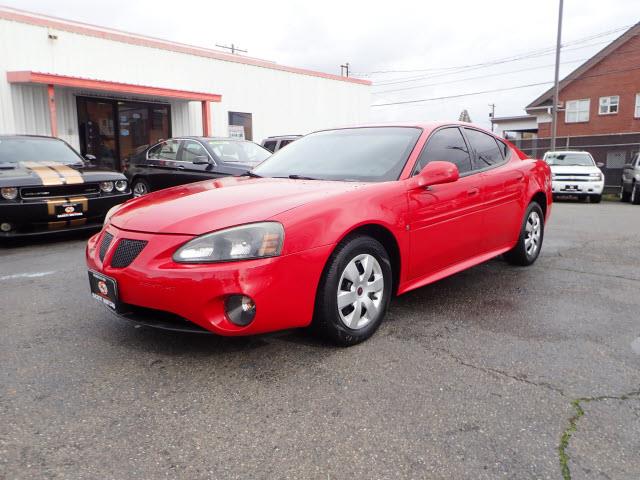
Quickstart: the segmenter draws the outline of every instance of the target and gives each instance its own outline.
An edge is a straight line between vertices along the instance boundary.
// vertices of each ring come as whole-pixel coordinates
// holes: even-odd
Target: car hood
[[[107,180],[124,179],[124,176],[118,172],[80,166],[63,164],[55,161],[48,162],[32,162],[0,163],[0,187],[11,186],[16,187],[50,185],[62,185],[104,181]]]
[[[553,165],[550,166],[552,173],[557,174],[561,174],[590,173],[598,173],[602,171],[595,165],[591,166],[567,166]]]
[[[239,177],[226,177],[221,179],[193,183],[160,191],[128,201],[110,218],[110,223],[117,228],[128,230],[166,234],[179,234],[198,235],[236,225],[266,220],[280,213],[308,203],[321,201],[326,198],[359,188],[366,184],[347,182]]]

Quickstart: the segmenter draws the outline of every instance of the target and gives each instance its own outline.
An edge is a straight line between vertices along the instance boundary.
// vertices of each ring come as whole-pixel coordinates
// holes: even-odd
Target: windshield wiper
[[[294,174],[293,174],[286,177],[276,177],[279,178],[286,178],[300,180],[319,180],[316,178],[305,176]]]
[[[254,178],[263,178],[262,176],[255,173],[251,171],[247,171],[247,172],[240,176],[246,176]]]

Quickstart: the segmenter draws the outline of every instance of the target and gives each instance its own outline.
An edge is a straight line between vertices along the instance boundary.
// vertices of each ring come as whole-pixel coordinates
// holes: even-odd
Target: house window
[[[636,118],[640,118],[640,93],[637,93],[635,99],[635,112],[634,117]]]
[[[619,96],[610,96],[606,97],[600,97],[599,102],[599,114],[604,115],[610,114],[614,114],[618,112],[619,102]]]
[[[590,99],[581,99],[579,100],[572,100],[566,102],[565,116],[565,123],[589,122],[589,117]]]

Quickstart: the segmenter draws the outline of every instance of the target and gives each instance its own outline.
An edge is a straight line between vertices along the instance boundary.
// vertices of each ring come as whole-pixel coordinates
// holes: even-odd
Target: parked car
[[[629,164],[624,165],[622,176],[621,196],[621,200],[626,202],[631,200],[631,204],[640,205],[640,153],[636,153]]]
[[[113,171],[105,171],[90,167],[90,162],[95,157],[87,156],[87,161],[66,142],[53,137],[18,135],[1,135],[0,143],[0,238],[16,237],[49,233],[65,230],[99,229],[108,210],[131,197],[131,191],[124,175]]]
[[[274,153],[279,150],[285,146],[302,137],[302,135],[289,135],[285,136],[271,136],[263,140],[262,145],[264,148]]]
[[[526,266],[534,263],[540,252],[552,201],[549,166],[543,161],[530,159],[509,143],[471,125],[433,123],[420,125],[363,127],[321,131],[303,137],[277,153],[243,177],[231,177],[164,190],[131,201],[110,211],[103,231],[89,240],[86,255],[93,297],[124,318],[162,328],[211,332],[223,335],[246,335],[312,325],[316,331],[339,345],[353,345],[371,336],[382,322],[392,296],[402,294],[503,254],[509,263]]]
[[[239,139],[208,137],[181,137],[164,140],[145,149],[130,158],[125,164],[124,172],[131,183],[134,196],[140,196],[156,190],[198,181],[226,176],[241,175],[259,164],[271,155],[271,152],[252,142]]]
[[[573,196],[590,201],[596,203],[600,203],[604,187],[604,175],[600,168],[605,165],[600,163],[596,164],[591,154],[585,151],[552,151],[545,153],[543,159],[551,167],[552,177],[552,190],[554,197],[567,196]]]

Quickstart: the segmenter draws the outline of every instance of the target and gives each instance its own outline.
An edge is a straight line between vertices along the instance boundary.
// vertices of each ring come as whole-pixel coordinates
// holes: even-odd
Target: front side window
[[[263,146],[266,149],[272,152],[274,152],[276,147],[277,141],[266,141]]]
[[[582,99],[580,100],[572,100],[566,102],[565,117],[565,123],[570,123],[585,122],[589,121],[590,99]]]
[[[610,96],[606,97],[600,97],[599,102],[599,114],[603,115],[610,114],[614,114],[618,112],[619,104],[619,96]]]
[[[451,127],[439,130],[432,134],[428,140],[426,146],[421,153],[418,159],[414,173],[419,173],[430,161],[447,161],[455,164],[458,168],[460,174],[471,171],[472,168],[470,155],[465,141],[461,133],[457,127]]]
[[[494,137],[473,129],[465,128],[465,132],[471,148],[475,153],[473,170],[482,169],[501,163],[504,159],[497,142]]]
[[[326,180],[374,182],[394,181],[398,179],[422,131],[418,128],[408,127],[361,127],[324,131],[313,133],[291,143],[285,148],[280,150],[252,172],[267,177],[284,177],[295,176]]]
[[[183,148],[181,156],[182,161],[189,162],[208,160],[208,155],[206,151],[202,145],[198,142],[193,140],[185,140],[183,144]]]
[[[66,164],[83,164],[83,160],[72,148],[62,141],[55,139],[32,137],[8,137],[6,138],[0,138],[0,164],[16,164],[19,162],[56,162]]]
[[[164,160],[176,160],[180,144],[180,140],[167,140],[155,146],[149,150],[148,157],[149,159]]]

